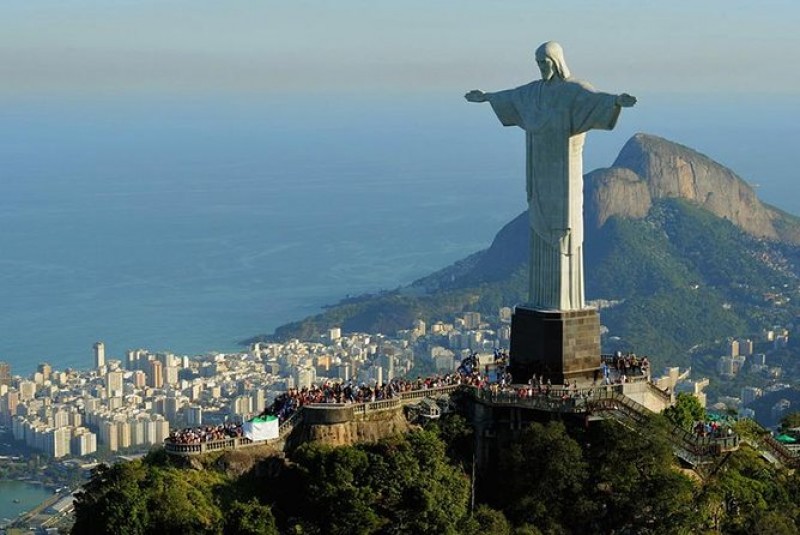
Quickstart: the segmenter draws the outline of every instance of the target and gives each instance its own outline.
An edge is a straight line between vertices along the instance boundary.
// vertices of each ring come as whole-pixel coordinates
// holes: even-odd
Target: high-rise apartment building
[[[237,420],[243,420],[248,417],[253,412],[251,396],[243,395],[242,396],[238,396],[232,399],[229,406],[229,413],[231,417]]]
[[[145,372],[140,370],[135,370],[132,375],[132,382],[134,386],[138,389],[142,388],[146,386],[147,376]]]
[[[87,428],[79,427],[74,430],[72,439],[70,441],[70,450],[73,456],[85,456],[96,452],[97,448],[97,435],[90,432]]]
[[[164,373],[164,382],[169,385],[177,385],[179,381],[179,372],[180,368],[177,366],[170,366],[163,367]]]
[[[40,363],[37,368],[37,372],[42,374],[43,383],[44,382],[49,380],[52,373],[52,368],[50,364],[46,363]]]
[[[98,341],[93,345],[94,353],[94,363],[96,369],[105,366],[105,347],[103,342]]]
[[[150,361],[150,367],[148,379],[148,386],[155,388],[162,388],[164,383],[163,376],[163,365],[159,360]]]
[[[0,385],[11,385],[11,372],[10,365],[6,362],[0,362]]]
[[[181,407],[181,400],[173,395],[169,395],[164,401],[164,414],[168,421],[169,420],[171,424],[176,425],[178,418],[178,414]]]
[[[463,319],[464,323],[464,327],[469,330],[478,329],[481,323],[481,314],[477,312],[465,312]]]
[[[13,418],[16,414],[17,406],[19,402],[19,392],[15,391],[9,391],[0,398],[0,420],[4,425],[8,425],[12,422]]]
[[[752,356],[754,349],[754,342],[750,339],[739,339],[739,351],[741,355],[748,356]]]
[[[389,382],[393,380],[395,376],[395,359],[394,355],[388,354],[383,354],[378,358],[379,364],[383,371],[382,382]]]
[[[188,426],[199,426],[203,424],[203,411],[202,407],[198,406],[189,406],[186,410],[186,418]]]
[[[57,429],[70,426],[70,413],[66,410],[60,408],[54,411],[52,415],[53,421],[52,423],[53,427]]]
[[[426,329],[427,327],[425,321],[421,320],[422,319],[418,319],[413,322],[413,326],[412,328],[416,335],[420,337],[426,335]]]
[[[252,408],[255,413],[259,413],[266,409],[266,391],[262,388],[256,388],[251,393],[252,398],[251,403]]]
[[[746,386],[741,389],[740,397],[741,397],[743,407],[748,405],[763,395],[763,391],[761,388],[750,386]]]
[[[106,385],[107,395],[110,397],[122,397],[124,393],[124,388],[123,384],[124,374],[122,371],[111,371],[106,374]]]
[[[44,432],[44,449],[45,453],[55,458],[58,458],[66,456],[70,454],[70,442],[72,435],[71,429],[66,427],[55,429],[50,429]]]
[[[118,435],[117,442],[119,449],[123,449],[130,448],[132,444],[131,439],[131,428],[130,424],[126,421],[117,421],[117,431]]]
[[[310,388],[312,384],[316,381],[316,370],[312,367],[298,367],[293,370],[293,374],[295,381],[295,387],[299,389],[306,388]]]
[[[99,428],[100,433],[99,435],[99,439],[101,443],[106,445],[109,451],[116,451],[119,449],[118,442],[118,437],[117,422],[105,420],[100,423]]]
[[[28,380],[24,380],[19,382],[19,401],[29,401],[34,399],[36,391],[36,383],[32,381]]]

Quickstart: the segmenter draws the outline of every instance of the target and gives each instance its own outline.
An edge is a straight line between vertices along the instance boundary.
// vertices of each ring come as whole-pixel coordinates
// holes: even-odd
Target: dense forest
[[[374,443],[335,447],[310,442],[287,454],[265,454],[248,464],[235,459],[236,451],[206,456],[201,463],[188,464],[157,449],[141,460],[98,467],[76,502],[75,534],[333,534],[579,534],[592,533],[679,534],[716,533],[739,534],[791,534],[800,531],[799,475],[766,462],[758,452],[746,446],[735,452],[716,472],[703,478],[677,466],[667,437],[670,422],[692,422],[697,407],[683,402],[665,416],[654,416],[635,432],[613,421],[594,422],[589,426],[573,425],[557,420],[531,424],[499,448],[492,464],[473,472],[472,431],[463,418],[454,413],[407,434]]]

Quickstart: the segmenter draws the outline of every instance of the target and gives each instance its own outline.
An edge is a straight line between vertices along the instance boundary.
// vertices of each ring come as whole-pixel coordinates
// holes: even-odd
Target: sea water
[[[488,246],[497,230],[525,209],[523,135],[517,128],[502,128],[487,105],[468,104],[458,93],[423,96],[262,95],[71,97],[35,96],[0,100],[0,359],[10,363],[14,374],[29,374],[40,361],[58,368],[91,366],[93,342],[103,340],[111,357],[122,357],[126,349],[139,348],[183,354],[237,350],[241,340],[314,313],[346,296],[398,287]],[[800,212],[790,140],[798,138],[798,105],[752,98],[727,101],[641,95],[636,109],[625,110],[615,131],[591,133],[585,151],[585,170],[610,165],[626,140],[638,130],[660,135],[705,152],[760,187],[759,196],[790,211]]]
[[[4,525],[10,520],[14,520],[18,515],[35,507],[53,496],[52,490],[40,485],[26,482],[10,480],[0,480],[0,525]]]

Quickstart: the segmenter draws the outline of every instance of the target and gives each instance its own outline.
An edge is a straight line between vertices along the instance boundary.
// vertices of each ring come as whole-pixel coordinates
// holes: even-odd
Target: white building
[[[98,341],[94,344],[93,348],[94,352],[94,361],[96,370],[105,366],[105,347],[103,342]]]
[[[91,432],[86,428],[76,428],[73,432],[73,436],[70,442],[70,450],[72,455],[77,456],[82,456],[89,455],[96,452],[97,448],[97,435]]]

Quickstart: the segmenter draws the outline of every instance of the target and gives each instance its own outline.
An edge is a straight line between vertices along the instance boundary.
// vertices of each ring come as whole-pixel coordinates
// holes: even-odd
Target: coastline
[[[41,482],[28,479],[0,479],[0,488],[3,499],[0,503],[0,528],[6,528],[42,512],[63,497],[61,493],[54,493],[54,488],[48,486]],[[10,503],[6,503],[7,496]],[[7,487],[11,488],[10,492]]]

